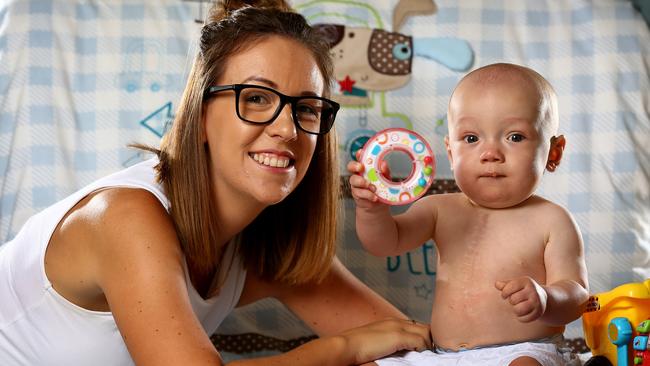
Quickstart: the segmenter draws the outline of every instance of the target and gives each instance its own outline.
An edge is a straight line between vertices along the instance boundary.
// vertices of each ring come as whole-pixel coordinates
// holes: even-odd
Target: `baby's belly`
[[[501,299],[500,292],[493,287],[475,285],[452,288],[442,286],[436,289],[436,297],[433,304],[431,323],[431,330],[434,343],[440,347],[450,349],[470,348],[481,346],[523,341],[543,338],[563,331],[562,327],[551,327],[539,321],[524,323],[519,322],[513,312],[511,305],[505,300]]]

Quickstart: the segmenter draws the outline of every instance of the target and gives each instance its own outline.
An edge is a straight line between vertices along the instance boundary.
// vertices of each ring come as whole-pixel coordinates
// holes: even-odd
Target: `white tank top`
[[[169,212],[169,202],[162,187],[156,182],[154,168],[158,159],[151,159],[96,181],[61,201],[30,218],[12,241],[0,246],[0,365],[134,365],[111,313],[84,309],[67,300],[54,290],[44,271],[44,256],[50,238],[59,222],[72,207],[91,192],[107,187],[128,187],[145,189],[155,195]],[[237,303],[242,291],[246,274],[238,258],[234,258],[234,250],[230,244],[224,256],[224,263],[232,263],[228,276],[218,295],[206,300],[199,295],[190,282],[186,267],[185,277],[193,310],[208,335],[212,334]]]

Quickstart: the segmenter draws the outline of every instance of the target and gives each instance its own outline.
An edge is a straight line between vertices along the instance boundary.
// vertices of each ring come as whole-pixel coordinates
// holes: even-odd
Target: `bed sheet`
[[[146,2],[142,1],[56,1],[27,0],[0,2],[0,242],[4,243],[13,237],[28,217],[94,180],[143,159],[137,151],[126,148],[127,143],[139,142],[157,145],[166,125],[170,123],[186,78],[189,49],[201,26],[193,20],[198,14],[197,5],[179,1]]]
[[[650,277],[650,63],[650,32],[640,13],[627,1],[583,0],[458,2],[451,0],[436,0],[437,12],[403,17],[400,26],[394,18],[399,0],[316,0],[292,2],[312,23],[336,23],[351,27],[399,33],[411,41],[410,70],[394,84],[364,89],[363,82],[339,76],[334,95],[346,102],[337,121],[343,164],[370,134],[387,127],[412,127],[432,144],[437,160],[437,178],[450,179],[451,174],[442,143],[446,128],[445,112],[450,92],[465,70],[500,61],[524,64],[537,70],[555,86],[560,100],[561,131],[568,140],[564,163],[556,173],[545,175],[538,193],[569,208],[583,233],[591,292],[602,292],[626,282],[635,282]],[[0,243],[10,240],[29,216],[93,180],[145,158],[125,145],[130,142],[157,143],[171,121],[182,90],[206,3],[170,0],[151,2],[131,0],[112,1],[14,0],[0,3]],[[352,200],[346,198],[339,257],[360,278],[409,315],[422,321],[428,321],[435,277],[435,251],[431,241],[409,254],[386,259],[372,258],[361,249],[354,232]],[[239,310],[226,320],[219,332],[223,334],[254,332],[286,339],[310,335],[308,328],[272,299]],[[569,338],[581,336],[580,323],[575,321],[565,333]]]

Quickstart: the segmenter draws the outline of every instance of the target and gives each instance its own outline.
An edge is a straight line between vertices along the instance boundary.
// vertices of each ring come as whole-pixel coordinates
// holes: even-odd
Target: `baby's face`
[[[546,165],[550,144],[550,134],[543,131],[539,118],[540,96],[536,89],[518,81],[510,80],[480,84],[467,79],[456,90],[449,105],[449,135],[447,141],[447,149],[456,182],[462,191],[474,202],[484,207],[501,208],[517,205],[532,195],[540,180]]]

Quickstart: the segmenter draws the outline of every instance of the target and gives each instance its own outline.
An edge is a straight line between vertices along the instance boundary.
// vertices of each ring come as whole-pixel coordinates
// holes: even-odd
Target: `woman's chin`
[[[266,206],[274,205],[282,201],[288,197],[292,190],[287,187],[265,186],[261,192],[257,192],[256,196],[258,201]]]

